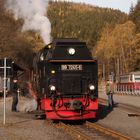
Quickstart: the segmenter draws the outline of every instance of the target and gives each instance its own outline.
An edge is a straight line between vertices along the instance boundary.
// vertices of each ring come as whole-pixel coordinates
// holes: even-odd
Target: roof
[[[84,42],[82,42],[75,38],[61,38],[59,39],[54,39],[52,43],[56,46],[60,46],[71,45],[78,45],[76,46],[86,45],[86,43]]]
[[[139,74],[140,76],[140,71],[136,71],[134,72],[130,72],[130,74]]]
[[[52,43],[54,47],[52,54],[52,58],[50,59],[55,60],[93,60],[93,59],[89,50],[87,47],[86,43],[84,42],[82,42],[75,38],[62,38],[58,39],[54,39]],[[70,55],[68,52],[68,50],[71,48],[75,50],[75,54],[74,55]]]

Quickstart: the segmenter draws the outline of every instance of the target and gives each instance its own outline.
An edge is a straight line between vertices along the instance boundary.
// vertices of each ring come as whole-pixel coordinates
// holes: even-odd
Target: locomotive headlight
[[[69,47],[68,52],[70,55],[74,55],[75,53],[75,49],[74,48],[70,48]]]
[[[51,74],[55,74],[55,70],[51,70]]]
[[[50,85],[49,88],[51,91],[55,91],[56,89],[56,87],[54,85]]]
[[[95,86],[91,84],[90,83],[89,88],[91,91],[95,90]]]

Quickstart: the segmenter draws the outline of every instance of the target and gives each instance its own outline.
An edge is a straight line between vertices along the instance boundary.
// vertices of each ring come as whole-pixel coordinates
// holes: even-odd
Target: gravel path
[[[24,110],[25,102],[29,103],[29,99],[24,98],[20,99],[18,106],[18,109],[21,111],[15,113],[10,111],[11,105],[11,98],[7,98],[6,101],[6,126],[2,126],[3,120],[3,102],[1,99],[0,102],[0,140],[45,140],[43,139],[52,140],[59,140],[57,139],[64,140],[74,140],[70,135],[66,134],[63,130],[55,128],[53,125],[45,120],[34,120],[33,115],[34,114],[25,113]],[[115,107],[113,111],[109,111],[105,105],[101,105],[100,117],[98,121],[95,123],[98,123],[109,128],[131,137],[135,140],[139,140],[140,138],[140,117],[129,117],[128,115],[129,111],[118,108],[120,107]]]
[[[107,110],[107,107],[105,105],[101,105],[102,111],[100,113],[100,117],[98,121],[96,122],[102,125],[103,126],[107,127],[123,134],[127,136],[129,136],[135,140],[140,140],[140,117],[129,117],[128,114],[133,112],[131,112],[127,110],[121,109],[117,107],[116,107],[111,111]]]
[[[103,124],[101,125],[106,126],[110,128],[120,132],[126,135],[130,136],[134,139],[136,140],[140,140],[140,116],[138,117],[129,117],[128,114],[134,113],[127,110],[121,109],[120,108],[116,106],[113,111],[109,112],[108,110],[106,113],[106,107],[104,106],[102,106],[103,108],[101,112],[101,119],[99,119],[98,123]],[[123,103],[122,104],[130,105],[134,107],[140,108],[140,96],[121,95],[116,94],[114,94],[113,99],[114,97],[114,102],[119,104]],[[107,95],[103,92],[99,92],[99,97],[105,99],[107,99]]]
[[[7,98],[6,101],[6,124],[7,125],[3,126],[3,103],[1,99],[0,102],[0,140],[59,140],[57,139],[64,140],[73,140],[73,138],[65,133],[64,131],[56,128],[51,124],[45,120],[34,120],[32,114],[24,113],[23,111],[21,112],[12,112],[10,111],[11,105],[11,98]],[[27,100],[25,99],[23,99],[19,101],[18,109],[22,108],[23,103]]]

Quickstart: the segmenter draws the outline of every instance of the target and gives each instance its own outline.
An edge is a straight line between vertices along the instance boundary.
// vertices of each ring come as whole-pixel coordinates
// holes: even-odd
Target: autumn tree
[[[51,33],[53,38],[60,38],[58,37],[65,38],[63,37],[77,38],[83,41],[87,41],[86,42],[91,50],[95,45],[97,41],[100,37],[101,30],[108,24],[111,26],[115,26],[118,23],[123,23],[126,21],[127,17],[127,15],[123,13],[118,10],[114,10],[106,8],[101,8],[83,4],[79,4],[68,2],[50,2],[49,8],[48,11],[48,16],[52,24],[52,33]]]
[[[118,10],[116,10],[105,8],[101,8],[84,4],[78,4],[70,2],[50,2],[49,5],[48,11],[46,14],[49,18],[51,22],[52,31],[51,34],[52,38],[63,38],[67,37],[73,38],[77,38],[82,41],[85,41],[91,50],[94,47],[97,41],[100,37],[100,34],[103,28],[108,25],[110,26],[114,26],[119,23],[124,23],[127,19],[127,15]],[[11,57],[23,66],[30,66],[32,62],[27,60],[31,60],[32,52],[36,52],[44,46],[42,39],[40,38],[38,34],[32,31],[26,32],[21,32],[23,21],[21,20],[14,21],[13,17],[14,16],[9,14],[4,11],[4,7],[3,5],[5,1],[4,0],[0,0],[0,57]]]
[[[136,35],[133,41],[133,47],[134,45],[133,49],[134,47],[133,54],[133,62],[134,70],[136,71],[140,71],[140,33],[136,34]]]
[[[135,48],[134,42],[135,36],[135,25],[133,22],[129,21],[127,21],[127,22],[123,24],[119,24],[112,30],[109,28],[104,29],[101,35],[101,39],[98,42],[96,48],[96,52],[97,56],[101,63],[105,63],[106,65],[107,74],[108,74],[113,71],[116,74],[114,75],[121,74],[122,74],[130,72],[132,70],[134,70],[134,66],[133,68],[132,65],[134,62],[132,61],[133,59]],[[117,68],[119,67],[120,69]]]
[[[136,31],[140,33],[140,1],[138,1],[135,7],[131,6],[130,12],[129,15],[129,19],[133,21],[135,23],[136,27]]]

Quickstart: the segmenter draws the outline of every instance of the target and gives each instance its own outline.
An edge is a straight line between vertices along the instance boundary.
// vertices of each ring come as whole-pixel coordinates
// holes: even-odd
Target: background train
[[[117,84],[117,91],[126,91],[124,92],[135,91],[133,92],[139,91],[140,93],[140,71],[136,72],[130,72],[130,73],[125,75],[121,75],[118,83]]]
[[[76,39],[55,39],[48,45],[38,52],[34,58],[33,63],[32,78],[32,82],[33,88],[37,95],[38,105],[38,114],[46,115],[45,116],[46,118],[56,120],[76,120],[96,118],[96,113],[98,109],[98,71],[97,60],[92,58],[91,54],[87,47],[85,42],[81,42]]]

